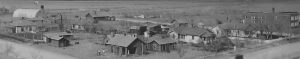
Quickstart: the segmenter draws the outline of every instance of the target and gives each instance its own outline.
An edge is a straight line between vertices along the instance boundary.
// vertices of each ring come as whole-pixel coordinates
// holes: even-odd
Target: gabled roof
[[[41,9],[16,9],[13,14],[13,17],[20,17],[31,18],[35,18],[40,10]]]
[[[10,26],[31,26],[38,25],[38,24],[30,21],[24,20],[13,20],[11,24],[10,22]]]
[[[151,40],[151,42],[155,41],[156,42],[159,44],[165,44],[172,43],[176,43],[178,41],[170,37],[164,37],[160,35],[156,35],[156,36],[151,37],[147,40]],[[149,41],[149,43],[150,43],[150,42]]]
[[[51,39],[58,40],[62,39],[63,37],[61,36],[66,35],[75,35],[71,33],[61,32],[54,32],[52,33],[44,33],[43,35]]]
[[[95,13],[91,12],[92,13],[86,13],[85,16],[90,15],[93,17],[98,17],[109,16],[113,16],[112,13],[104,12],[99,12]]]
[[[179,34],[187,35],[191,35],[204,36],[210,36],[214,33],[211,32],[206,29],[200,28],[198,28],[194,27],[196,28],[185,26],[180,26],[175,28],[174,27],[174,31],[178,33]]]
[[[110,40],[105,44],[115,45],[124,47],[128,47],[131,43],[137,39],[138,38],[130,35],[115,35],[115,36],[110,38]]]

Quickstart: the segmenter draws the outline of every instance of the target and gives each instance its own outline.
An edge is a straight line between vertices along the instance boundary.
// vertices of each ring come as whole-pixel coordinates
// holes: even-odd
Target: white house
[[[200,28],[191,27],[185,26],[180,26],[176,28],[175,27],[174,32],[171,32],[170,35],[174,37],[180,41],[188,43],[193,43],[195,44],[210,40],[214,38],[214,34],[206,29]]]

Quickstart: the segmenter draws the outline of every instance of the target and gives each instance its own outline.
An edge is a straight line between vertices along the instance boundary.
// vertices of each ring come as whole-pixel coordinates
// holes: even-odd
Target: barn
[[[13,17],[21,17],[28,18],[32,18],[41,17],[38,15],[42,15],[42,14],[40,9],[16,9],[13,14]]]

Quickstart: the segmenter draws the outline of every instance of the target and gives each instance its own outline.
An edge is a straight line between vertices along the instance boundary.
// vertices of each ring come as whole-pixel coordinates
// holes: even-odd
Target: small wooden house
[[[46,42],[50,44],[52,46],[61,47],[65,47],[70,45],[70,41],[73,35],[74,34],[62,32],[57,32],[59,33],[45,33],[44,36],[46,36],[42,38],[45,40],[46,40]]]
[[[99,13],[93,12],[95,13],[87,13],[85,16],[87,20],[92,20],[94,24],[95,23],[98,23],[98,21],[115,21],[116,19],[116,17],[106,13]]]
[[[116,35],[116,34],[112,36],[106,44],[110,47],[111,52],[117,55],[140,55],[144,54],[145,48],[145,43],[140,40],[138,40],[138,38],[134,35]]]
[[[9,13],[9,9],[3,7],[1,8],[0,9],[0,14],[5,14]]]
[[[176,45],[178,41],[178,40],[171,38],[170,36],[161,34],[162,35],[158,34],[160,35],[156,35],[147,39],[142,40],[147,43],[146,46],[147,51],[152,52],[150,51],[157,52],[169,52],[173,50],[176,50]]]

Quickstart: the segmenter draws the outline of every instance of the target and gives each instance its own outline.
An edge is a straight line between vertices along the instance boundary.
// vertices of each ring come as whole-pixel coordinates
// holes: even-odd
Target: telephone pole
[[[63,21],[62,17],[63,18],[61,13],[59,13],[60,17],[60,22],[59,27],[61,32],[64,32],[64,29],[63,31],[64,27]]]

